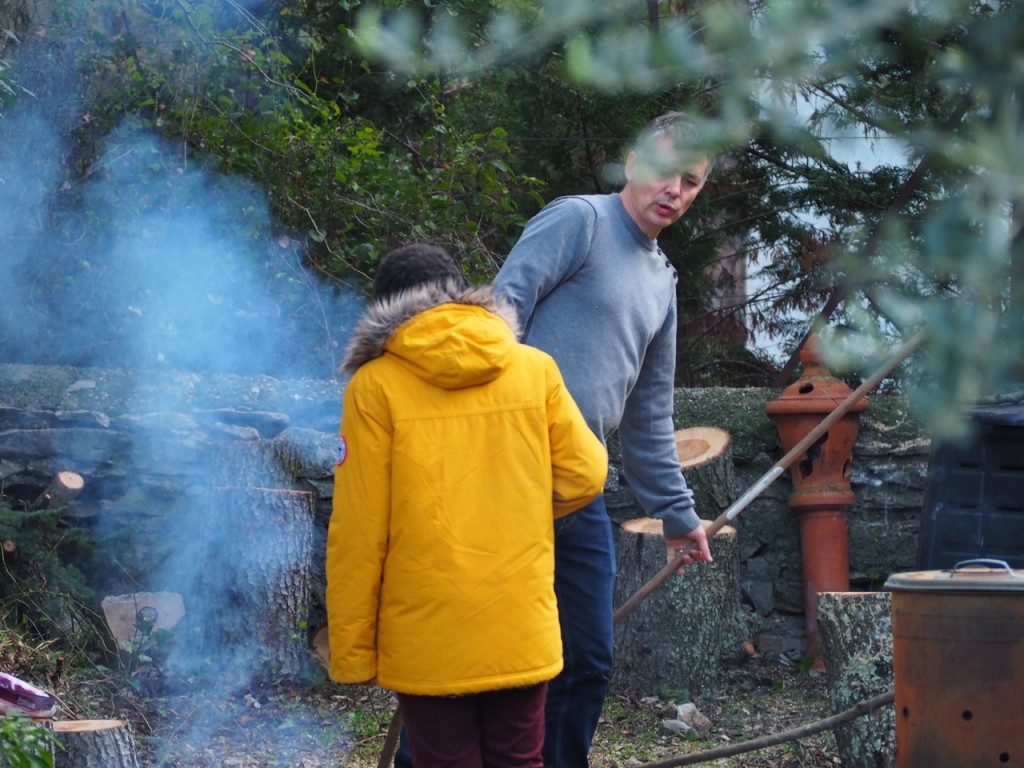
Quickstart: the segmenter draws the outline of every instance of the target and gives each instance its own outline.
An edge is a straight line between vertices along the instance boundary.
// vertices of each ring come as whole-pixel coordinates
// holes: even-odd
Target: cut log
[[[706,463],[711,459],[721,455],[731,444],[729,433],[718,427],[696,426],[675,431],[677,449],[680,461],[684,469]]]
[[[70,471],[59,471],[54,477],[49,485],[31,505],[31,509],[54,509],[66,506],[77,497],[84,487],[84,481],[81,475]]]
[[[684,577],[674,576],[646,599],[615,630],[615,663],[611,683],[613,690],[638,697],[656,695],[670,697],[693,696],[709,690],[719,675],[719,656],[735,647],[739,614],[738,548],[735,528],[724,526],[710,541],[714,563],[697,563],[688,568]],[[624,522],[620,527],[617,548],[618,567],[615,604],[620,605],[666,565],[666,554],[661,521],[648,517]]]
[[[695,508],[702,517],[712,519],[724,512],[736,498],[731,440],[728,432],[716,427],[698,426],[675,431],[676,447],[686,480],[694,495]]]
[[[174,530],[186,532],[177,541],[167,572],[176,577],[165,586],[182,596],[186,614],[173,633],[175,642],[164,667],[170,673],[229,691],[255,683],[284,679],[301,679],[314,670],[307,645],[314,576],[315,504],[313,492],[290,487],[269,441],[233,441],[218,444],[209,462],[211,485],[195,504],[185,506]]]
[[[834,713],[846,710],[857,702],[891,690],[894,685],[891,597],[889,592],[824,592],[817,595],[817,618],[826,670],[831,709]],[[885,707],[857,720],[837,726],[834,733],[842,765],[848,768],[890,768],[895,765],[895,712],[893,707]]]
[[[52,725],[54,735],[62,747],[56,750],[54,768],[138,768],[135,741],[129,723],[119,720],[79,720],[75,721],[54,721]]]
[[[229,674],[263,680],[300,677],[310,671],[310,660],[305,645],[313,568],[314,504],[312,492],[269,488],[218,488],[213,491],[208,511],[197,533],[202,543],[202,570],[195,574],[196,581],[184,592],[187,614],[186,633],[199,639],[197,660],[215,675]]]

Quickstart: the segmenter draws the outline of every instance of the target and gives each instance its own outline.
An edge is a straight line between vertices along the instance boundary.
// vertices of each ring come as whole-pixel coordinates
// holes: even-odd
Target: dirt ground
[[[78,706],[92,711],[78,716],[127,719],[135,735],[140,768],[376,768],[393,708],[393,697],[379,689],[344,686],[322,681],[300,686],[294,684],[245,689],[229,695],[197,687],[154,696],[137,677],[135,687],[84,684],[72,694]],[[667,733],[661,722],[675,717],[677,702],[647,698],[637,701],[611,695],[592,750],[591,768],[636,768],[725,745],[789,730],[828,716],[825,677],[809,672],[785,656],[755,655],[740,667],[724,671],[720,684],[713,693],[692,702],[713,724],[705,738]],[[702,764],[719,766],[819,768],[840,765],[832,733],[827,732],[800,740]]]

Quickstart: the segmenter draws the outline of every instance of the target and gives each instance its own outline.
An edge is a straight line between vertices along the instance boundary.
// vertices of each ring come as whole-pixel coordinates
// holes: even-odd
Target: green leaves
[[[15,714],[0,714],[0,764],[6,768],[53,768],[54,763],[52,752],[54,741],[52,734],[40,724],[35,723],[26,716]]]
[[[398,244],[421,238],[451,248],[475,279],[490,278],[532,208],[556,194],[609,191],[616,156],[642,122],[669,107],[700,111],[704,130],[726,160],[687,217],[663,236],[663,245],[680,269],[680,299],[691,320],[707,309],[709,293],[729,286],[704,274],[725,258],[718,249],[725,240],[767,284],[751,289],[742,316],[747,329],[801,337],[836,285],[845,297],[830,319],[851,326],[866,343],[893,343],[920,324],[936,327],[913,372],[929,412],[1019,389],[1024,258],[1015,243],[1024,191],[1021,96],[1024,91],[1024,18],[1018,2],[958,0],[709,0],[651,5],[633,0],[436,0],[430,3],[307,0],[273,5],[278,15],[260,20],[240,13],[235,4],[151,2],[124,6],[134,35],[111,39],[100,18],[83,9],[70,27],[89,42],[79,63],[89,118],[76,128],[75,159],[82,178],[95,171],[101,140],[126,118],[170,136],[191,165],[212,158],[217,169],[249,178],[267,192],[275,218],[251,236],[278,239],[277,227],[298,235],[306,264],[331,277],[368,276],[381,255]],[[0,69],[0,98],[16,87]],[[854,156],[837,151],[859,139],[863,149]]]

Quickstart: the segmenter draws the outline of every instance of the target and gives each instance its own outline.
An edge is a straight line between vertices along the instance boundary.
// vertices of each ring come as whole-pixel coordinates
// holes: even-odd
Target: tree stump
[[[135,740],[128,723],[120,720],[79,720],[75,721],[53,721],[52,730],[59,744],[56,750],[54,768],[138,768]]]
[[[891,601],[889,592],[856,593],[852,592],[823,592],[818,595],[817,616],[827,677],[831,710],[836,713],[846,710],[859,702],[894,688]],[[838,726],[833,730],[844,768],[890,768],[895,765],[895,710],[888,705],[867,716]]]
[[[708,690],[718,678],[720,656],[733,645],[733,630],[739,614],[738,553],[736,530],[725,525],[710,541],[714,563],[697,563],[687,568],[685,577],[673,576],[655,591],[615,628],[615,661],[611,684],[613,690],[638,697],[656,695],[668,698],[697,695]],[[619,606],[667,564],[661,520],[641,518],[624,522],[620,527],[617,549],[618,566],[615,603]]]
[[[65,506],[77,497],[84,487],[84,480],[81,475],[70,471],[59,471],[48,486],[31,505],[31,509],[55,509]]]
[[[719,428],[699,426],[675,431],[676,447],[688,486],[693,491],[695,507],[701,516],[708,519],[714,519],[728,508],[736,498],[731,440],[729,433]]]
[[[190,583],[182,590],[186,611],[184,634],[189,635],[169,663],[181,674],[216,677],[219,686],[230,686],[234,681],[266,680],[279,677],[298,678],[308,672],[311,664],[306,643],[313,567],[314,503],[312,493],[282,488],[215,488],[196,532],[198,561]]]
[[[305,633],[311,596],[312,554],[314,506],[313,496],[309,492],[274,489],[249,488],[245,489],[221,489],[218,494],[233,521],[228,522],[229,530],[237,530],[241,534],[236,542],[234,571],[237,577],[228,585],[234,605],[247,607],[245,611],[226,611],[221,613],[223,636],[226,642],[256,644],[264,667],[286,677],[294,676],[306,670]]]

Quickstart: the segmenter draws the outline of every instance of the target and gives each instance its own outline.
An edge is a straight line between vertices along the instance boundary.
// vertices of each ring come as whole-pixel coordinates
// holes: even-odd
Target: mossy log
[[[837,714],[860,701],[894,689],[891,596],[888,592],[824,592],[818,594],[817,617],[827,677],[831,710]],[[884,707],[865,717],[837,726],[834,732],[842,765],[848,768],[890,768],[895,765],[895,715],[893,707]]]
[[[687,568],[685,577],[674,576],[647,597],[615,630],[615,663],[611,684],[613,690],[635,696],[659,695],[674,698],[697,695],[710,689],[717,680],[720,667],[719,658],[728,646],[732,646],[732,624],[739,611],[738,564],[739,555],[735,528],[724,526],[710,541],[714,563],[697,563]],[[618,573],[616,584],[616,604],[621,604],[665,566],[667,557],[660,519],[643,518],[624,522],[620,527],[617,549]]]

